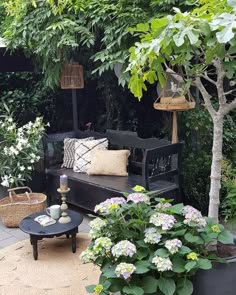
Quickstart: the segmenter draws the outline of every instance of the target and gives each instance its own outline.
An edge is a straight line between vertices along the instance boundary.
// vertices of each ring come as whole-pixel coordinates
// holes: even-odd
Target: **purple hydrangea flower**
[[[137,203],[144,202],[148,204],[150,203],[150,200],[148,196],[142,193],[131,193],[133,194],[129,194],[127,198],[127,202],[132,201],[132,202]]]
[[[155,226],[163,228],[161,229],[163,230],[168,230],[172,228],[173,227],[176,220],[174,216],[162,213],[154,213],[150,218],[150,223],[154,224]]]
[[[107,201],[102,202],[99,204],[95,206],[94,212],[97,213],[107,213],[109,212],[109,208],[111,208],[113,204],[114,205],[120,205],[124,203],[126,203],[126,202],[125,198],[121,197],[115,197],[113,198],[105,200]]]
[[[111,252],[112,250],[112,255],[117,258],[119,258],[121,256],[127,256],[131,257],[135,254],[137,250],[135,245],[129,241],[125,240],[121,241],[112,247]]]

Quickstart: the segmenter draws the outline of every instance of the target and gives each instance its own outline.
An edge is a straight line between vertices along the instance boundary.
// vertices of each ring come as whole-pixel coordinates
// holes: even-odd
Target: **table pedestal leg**
[[[37,260],[38,258],[38,252],[37,245],[38,239],[35,237],[34,236],[30,236],[30,241],[33,248],[33,254],[34,260]]]
[[[76,232],[72,233],[71,237],[72,243],[72,252],[75,253],[76,253]]]

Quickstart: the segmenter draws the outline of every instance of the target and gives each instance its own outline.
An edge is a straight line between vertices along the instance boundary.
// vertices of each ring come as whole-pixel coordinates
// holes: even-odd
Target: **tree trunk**
[[[209,197],[210,197],[209,203],[209,207],[208,216],[218,222],[220,199],[221,177],[222,154],[223,134],[223,116],[218,114],[214,116],[213,121],[214,125],[213,134],[213,142],[212,155],[211,176],[211,181]]]

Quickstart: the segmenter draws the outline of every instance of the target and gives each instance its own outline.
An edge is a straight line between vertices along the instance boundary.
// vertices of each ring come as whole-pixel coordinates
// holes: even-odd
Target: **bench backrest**
[[[146,189],[149,190],[150,184],[158,180],[166,180],[177,183],[178,186],[180,186],[180,174],[181,160],[181,156],[183,145],[183,143],[179,143],[166,145],[158,148],[146,150],[144,154],[143,165],[143,171],[142,175],[143,179],[143,185],[145,185]]]
[[[63,163],[63,142],[65,138],[84,138],[93,136],[95,139],[107,137],[109,141],[109,149],[129,149],[130,151],[129,163],[128,168],[129,172],[133,172],[141,175],[144,168],[143,166],[144,154],[146,150],[168,145],[170,142],[166,140],[155,138],[139,138],[136,132],[113,130],[107,130],[106,133],[101,133],[90,131],[79,131],[75,132],[71,132],[52,134],[45,135],[44,139],[45,163],[46,167],[48,168],[55,165]]]

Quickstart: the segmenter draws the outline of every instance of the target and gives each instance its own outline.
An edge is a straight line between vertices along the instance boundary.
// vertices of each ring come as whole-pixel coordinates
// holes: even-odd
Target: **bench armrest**
[[[183,146],[183,143],[177,143],[175,144],[171,144],[151,149],[145,150],[143,159],[142,168],[142,184],[148,191],[150,187],[150,183],[159,180],[168,180],[172,179],[176,176],[179,178],[180,159]]]

